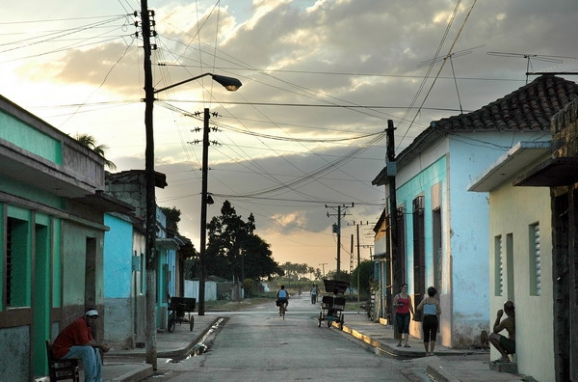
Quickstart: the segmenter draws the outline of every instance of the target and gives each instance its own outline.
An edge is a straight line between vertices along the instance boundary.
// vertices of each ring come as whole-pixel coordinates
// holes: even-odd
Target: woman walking
[[[441,313],[441,309],[438,301],[435,297],[438,291],[433,287],[428,287],[427,292],[428,296],[422,300],[422,302],[417,306],[417,310],[423,310],[423,321],[422,323],[426,356],[433,356],[436,342],[436,337],[439,324],[438,317]]]
[[[410,312],[412,316],[414,314],[412,305],[411,298],[407,293],[408,285],[404,283],[402,286],[401,291],[394,298],[393,304],[395,308],[395,315],[399,336],[399,343],[396,345],[401,348],[402,344],[402,335],[404,342],[404,347],[409,348],[408,341],[409,334]]]

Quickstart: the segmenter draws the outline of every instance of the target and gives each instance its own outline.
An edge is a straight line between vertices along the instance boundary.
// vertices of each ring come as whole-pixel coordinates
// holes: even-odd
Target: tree
[[[374,262],[371,260],[365,260],[360,263],[352,273],[351,279],[353,286],[357,286],[357,276],[359,273],[359,280],[360,287],[359,295],[366,295],[370,294],[371,286],[371,282],[373,281],[374,271]]]
[[[161,209],[165,215],[166,216],[167,224],[167,229],[174,232],[178,232],[178,224],[181,220],[180,215],[181,215],[181,211],[175,207],[169,208],[165,207],[161,207]]]
[[[254,215],[250,214],[246,222],[236,212],[229,201],[225,201],[221,209],[221,216],[214,217],[207,225],[209,231],[207,251],[207,273],[226,278],[232,277],[238,281],[248,277],[255,279],[270,277],[274,274],[281,274],[282,272],[277,263],[273,260],[270,245],[253,232],[256,228]]]
[[[87,134],[78,134],[74,137],[80,144],[92,150],[99,155],[104,159],[105,166],[112,170],[116,170],[117,166],[113,162],[109,160],[105,157],[105,152],[108,148],[108,146],[102,144],[97,146],[95,138]]]

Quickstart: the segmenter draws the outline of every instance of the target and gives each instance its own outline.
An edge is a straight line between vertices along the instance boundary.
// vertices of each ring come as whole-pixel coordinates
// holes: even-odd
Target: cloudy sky
[[[155,49],[152,56],[154,83],[156,90],[206,72],[236,77],[244,84],[238,92],[230,93],[208,77],[157,94],[154,111],[155,169],[168,175],[168,188],[157,191],[157,204],[182,210],[181,232],[198,246],[201,180],[201,136],[202,118],[194,114],[208,108],[219,115],[211,119],[210,165],[208,188],[216,203],[209,208],[209,218],[219,214],[223,201],[229,200],[243,218],[255,214],[258,235],[270,244],[276,261],[304,263],[328,271],[336,268],[336,235],[331,233],[339,205],[343,206],[341,269],[350,270],[350,243],[359,222],[361,257],[369,260],[373,226],[384,207],[384,189],[370,185],[385,163],[387,119],[394,120],[396,151],[401,152],[433,120],[472,111],[505,95],[535,78],[525,72],[578,72],[578,2],[574,0],[226,0],[148,0],[148,8],[155,11]],[[31,2],[3,1],[0,7],[0,93],[68,134],[89,134],[108,147],[107,156],[121,170],[144,169],[145,132],[144,128],[143,53],[139,22],[141,1],[129,0],[74,1],[44,0],[31,7]],[[578,81],[578,76],[564,75],[568,80]]]

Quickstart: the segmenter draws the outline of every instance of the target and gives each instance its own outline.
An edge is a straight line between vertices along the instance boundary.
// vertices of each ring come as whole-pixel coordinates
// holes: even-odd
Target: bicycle
[[[279,306],[279,314],[282,318],[284,321],[285,314],[287,310],[287,306],[288,302],[287,300],[278,300],[276,301],[278,308]]]

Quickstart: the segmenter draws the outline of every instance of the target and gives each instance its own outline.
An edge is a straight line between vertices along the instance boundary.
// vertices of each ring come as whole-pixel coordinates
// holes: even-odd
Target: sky
[[[306,263],[325,272],[336,269],[337,237],[332,231],[341,205],[341,270],[349,271],[357,258],[357,230],[362,261],[371,259],[374,227],[385,205],[385,189],[370,184],[385,165],[387,120],[394,121],[396,153],[401,152],[433,121],[477,109],[513,91],[535,78],[526,72],[578,72],[578,2],[574,0],[288,0],[148,0],[148,10],[154,10],[154,48],[151,56],[154,88],[158,89],[207,72],[238,78],[244,85],[236,92],[228,92],[208,76],[157,94],[154,108],[155,170],[167,175],[168,187],[156,191],[157,205],[181,210],[180,233],[199,246],[200,220],[202,112],[205,107],[217,115],[211,117],[208,190],[216,203],[208,207],[208,220],[220,214],[221,205],[227,199],[244,220],[254,214],[257,234],[270,245],[276,262]],[[116,171],[144,169],[145,136],[144,119],[144,63],[140,22],[141,2],[132,0],[71,1],[45,0],[32,8],[29,2],[2,2],[0,6],[0,94],[69,135],[88,134],[107,147],[106,157],[117,165]],[[575,82],[577,75],[560,75]]]

